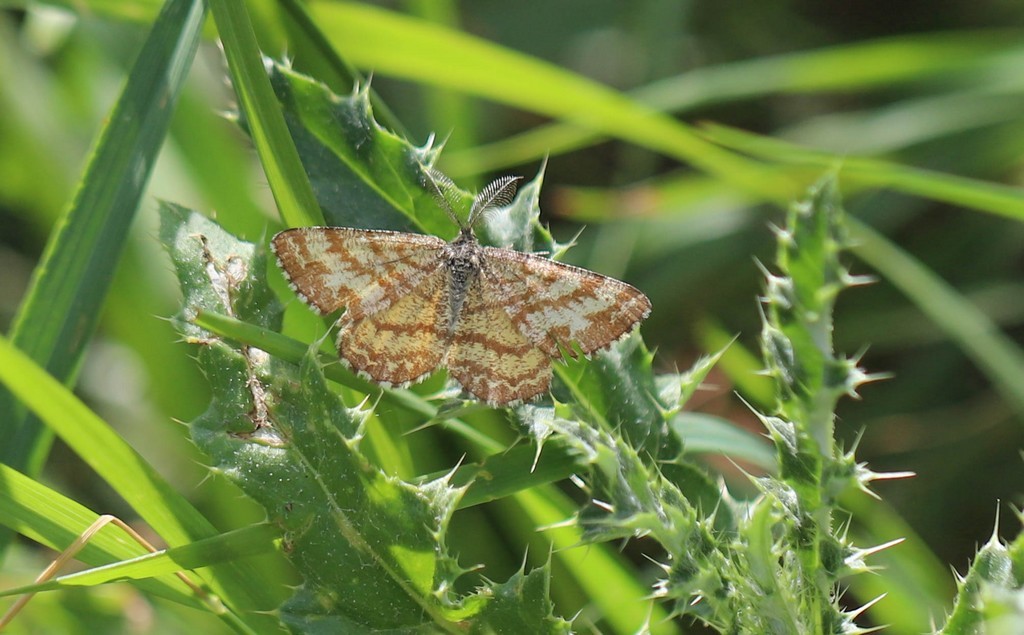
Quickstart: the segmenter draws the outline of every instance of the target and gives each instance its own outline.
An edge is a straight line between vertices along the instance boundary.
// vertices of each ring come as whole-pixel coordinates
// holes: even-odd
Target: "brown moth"
[[[473,397],[493,405],[509,405],[534,399],[548,392],[552,375],[550,360],[561,358],[562,350],[574,356],[573,342],[586,356],[627,335],[651,311],[650,299],[629,284],[537,255],[480,245],[471,227],[486,210],[510,204],[518,178],[504,177],[493,181],[475,197],[466,224],[460,223],[442,189],[451,185],[444,176],[432,175],[431,182],[442,206],[461,230],[451,243],[430,235],[333,227],[311,227],[286,230],[275,235],[270,245],[294,292],[321,315],[343,309],[337,343],[340,356],[352,369],[384,386],[405,386],[420,381],[441,366]]]

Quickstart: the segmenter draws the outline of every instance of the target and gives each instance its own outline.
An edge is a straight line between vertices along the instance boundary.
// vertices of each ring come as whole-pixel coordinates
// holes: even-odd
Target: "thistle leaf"
[[[447,475],[415,485],[384,473],[359,449],[368,409],[346,407],[326,383],[313,345],[298,365],[279,360],[258,349],[226,341],[188,322],[200,311],[218,312],[271,328],[279,327],[281,310],[267,287],[265,255],[258,247],[232,238],[212,222],[177,206],[163,205],[163,231],[187,302],[177,322],[188,341],[199,345],[197,357],[211,384],[212,400],[208,410],[190,424],[194,441],[209,455],[212,471],[225,475],[266,508],[269,522],[281,529],[283,550],[306,580],[278,612],[280,617],[294,632],[425,632],[475,630],[488,633],[500,629],[500,619],[531,626],[531,632],[565,632],[568,624],[554,617],[547,595],[548,571],[546,567],[518,574],[506,584],[486,583],[475,592],[461,595],[453,590],[457,579],[466,571],[449,555],[445,543],[447,526],[465,488],[452,486]]]
[[[339,97],[322,84],[279,63],[266,61],[271,82],[318,202],[329,225],[365,228],[423,232],[452,237],[457,229],[445,216],[436,214],[438,204],[431,189],[427,187],[428,171],[435,161],[438,151],[428,143],[419,148],[379,126],[374,119],[367,89],[357,89],[349,97]]]
[[[1024,587],[1021,574],[1022,554],[1021,547],[1023,539],[1020,535],[1012,545],[1004,545],[994,533],[991,538],[977,553],[966,575],[958,580],[958,588],[953,610],[946,623],[939,632],[943,635],[957,635],[977,633],[1015,633],[1024,630]]]

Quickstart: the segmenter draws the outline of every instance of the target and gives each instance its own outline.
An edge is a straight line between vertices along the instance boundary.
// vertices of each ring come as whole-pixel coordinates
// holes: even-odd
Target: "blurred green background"
[[[468,33],[635,96],[690,123],[713,122],[781,139],[837,157],[849,213],[884,234],[986,314],[1018,347],[1024,337],[1024,224],[1014,219],[844,177],[844,167],[860,156],[1019,188],[1024,172],[1024,7],[1017,2],[700,2],[583,0],[505,2],[377,2],[387,9]],[[587,134],[571,149],[561,149],[566,128],[552,129],[546,116],[389,68],[364,51],[339,47],[340,55],[373,74],[373,85],[414,143],[423,144],[432,133],[447,141],[440,168],[470,189],[503,172],[533,177],[549,151],[541,211],[558,239],[568,240],[586,225],[569,260],[633,283],[651,297],[655,310],[641,331],[661,370],[684,368],[737,333],[737,349],[758,350],[760,274],[755,261],[771,262],[781,209],[725,181],[631,142]],[[905,547],[962,572],[978,545],[990,536],[1000,508],[1000,534],[1011,539],[1020,527],[1009,506],[1022,504],[1024,415],[969,351],[873,267],[852,259],[854,273],[878,274],[878,284],[845,293],[837,313],[836,348],[851,354],[863,351],[863,367],[894,376],[863,388],[861,400],[842,403],[838,432],[873,469],[916,471],[917,478],[880,484],[876,490],[907,524],[883,539],[909,536]],[[221,54],[210,38],[202,45],[120,267],[80,373],[76,392],[218,525],[233,528],[263,515],[219,479],[209,480],[182,424],[203,411],[209,394],[188,352],[165,319],[178,309],[177,289],[156,235],[155,199],[162,198],[248,222],[231,228],[256,241],[269,231],[259,218],[278,223],[266,182],[246,137],[223,114],[234,107]],[[56,219],[68,203],[97,133],[143,40],[158,2],[82,0],[66,4],[6,2],[0,16],[0,326],[6,333]],[[66,449],[55,444],[44,471],[44,481],[93,509],[132,519],[132,512]],[[743,371],[726,364],[692,405],[754,429],[759,425],[734,392],[758,403]],[[292,54],[272,2],[252,2],[251,11],[267,53]],[[123,586],[91,594],[67,594],[44,601],[139,607],[141,626],[151,610]],[[38,572],[46,558],[24,542],[6,559],[0,586],[11,586]],[[807,185],[832,163],[785,159]],[[951,573],[937,590],[947,608],[953,592]],[[152,628],[176,633],[176,618],[163,615]],[[1024,385],[1024,375],[1002,379]]]

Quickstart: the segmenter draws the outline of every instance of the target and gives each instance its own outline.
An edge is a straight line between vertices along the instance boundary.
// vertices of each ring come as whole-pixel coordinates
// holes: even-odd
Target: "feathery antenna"
[[[474,199],[467,222],[471,228],[479,216],[489,209],[503,207],[511,204],[519,181],[522,177],[514,176],[503,176],[493,181],[481,190]]]
[[[438,204],[461,229],[471,228],[480,216],[489,209],[503,207],[511,204],[519,181],[522,177],[514,176],[503,176],[491,182],[478,193],[473,201],[466,223],[461,222],[454,209],[461,199],[459,188],[450,178],[434,168],[430,168],[427,172],[427,181]]]
[[[454,223],[460,228],[464,228],[468,226],[463,224],[454,211],[454,207],[460,200],[459,192],[458,188],[451,179],[435,168],[430,168],[426,174],[428,184],[437,203],[449,216]]]

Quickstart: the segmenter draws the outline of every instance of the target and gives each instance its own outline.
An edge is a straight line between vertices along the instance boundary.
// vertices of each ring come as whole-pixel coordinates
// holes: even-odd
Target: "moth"
[[[651,311],[650,299],[631,285],[587,270],[514,250],[480,245],[472,228],[486,211],[511,204],[518,177],[501,177],[483,188],[474,199],[464,224],[454,212],[451,181],[432,173],[430,180],[440,204],[460,230],[451,243],[432,235],[336,227],[310,227],[285,230],[274,236],[270,244],[278,263],[298,297],[322,315],[345,309],[338,321],[337,347],[340,356],[353,370],[383,386],[406,386],[421,381],[441,366],[471,397],[492,405],[510,405],[535,399],[549,391],[552,376],[551,359],[578,355],[573,344],[586,356],[627,335]]]

